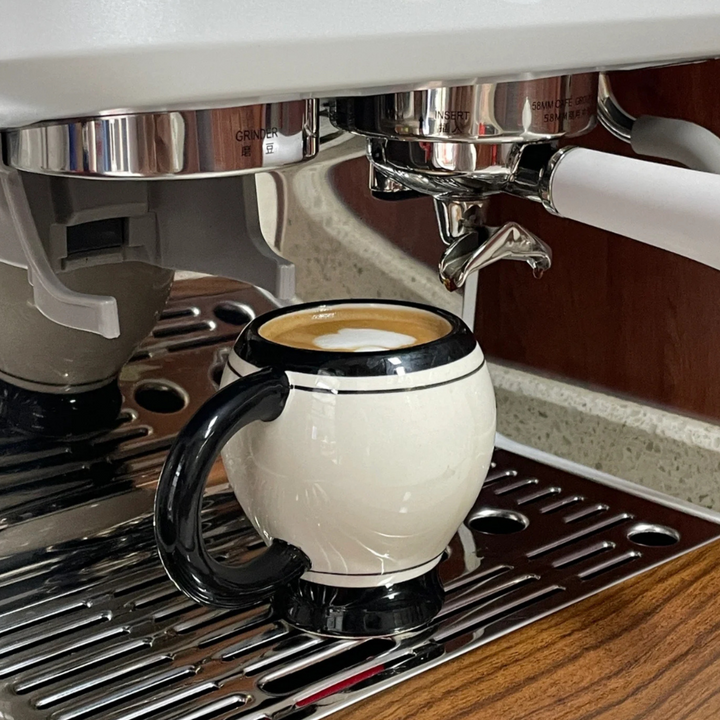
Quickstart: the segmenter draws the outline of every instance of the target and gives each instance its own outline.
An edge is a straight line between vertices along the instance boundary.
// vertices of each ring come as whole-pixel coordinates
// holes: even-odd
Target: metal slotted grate
[[[115,429],[85,442],[65,443],[26,438],[0,427],[0,531],[17,523],[87,503],[100,498],[123,494],[145,481],[154,482],[175,433],[214,390],[229,346],[249,319],[274,307],[267,298],[254,288],[247,287],[230,294],[171,301],[153,332],[142,345],[122,373],[120,385],[125,401]],[[145,387],[167,389],[165,396],[176,400],[180,409],[170,413],[161,403],[156,407],[151,401],[146,408],[139,401],[138,390]],[[0,535],[0,557],[4,547]]]
[[[448,598],[433,627],[419,634],[388,640],[349,641],[318,638],[287,627],[264,603],[239,613],[202,608],[180,594],[165,576],[155,552],[150,513],[153,479],[173,434],[212,388],[212,365],[220,360],[220,348],[209,340],[223,322],[213,314],[219,299],[172,305],[163,323],[194,322],[187,336],[176,330],[151,338],[125,374],[126,419],[116,430],[96,442],[68,448],[6,442],[0,449],[0,619],[0,715],[19,720],[144,720],[320,717],[720,536],[720,526],[703,518],[499,450],[495,463],[473,511],[454,539],[440,568]],[[222,485],[210,494],[204,511],[207,542],[218,556],[232,560],[262,552],[262,544],[241,514],[232,494]],[[151,412],[135,403],[136,389],[146,382],[180,387],[187,395],[186,407],[174,413]],[[221,341],[237,333],[224,328]],[[233,295],[222,302],[248,302]]]

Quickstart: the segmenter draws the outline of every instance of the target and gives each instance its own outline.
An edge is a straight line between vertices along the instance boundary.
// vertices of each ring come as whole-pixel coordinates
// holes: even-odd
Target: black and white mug
[[[180,433],[169,454],[158,485],[155,511],[156,535],[163,564],[176,585],[193,599],[208,605],[240,608],[269,595],[288,622],[307,630],[338,636],[390,635],[424,626],[440,610],[443,593],[435,570],[446,547],[475,502],[490,465],[494,442],[496,412],[493,390],[483,354],[469,328],[458,317],[438,309],[412,303],[368,300],[324,302],[279,309],[257,318],[245,327],[228,359],[220,391],[203,406]],[[202,541],[200,513],[205,479],[221,450],[228,479],[247,517],[269,547],[260,556],[235,567],[211,558]]]

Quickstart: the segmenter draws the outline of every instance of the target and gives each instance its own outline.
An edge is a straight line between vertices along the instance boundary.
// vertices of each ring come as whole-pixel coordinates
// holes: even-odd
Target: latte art
[[[330,352],[368,352],[387,351],[417,346],[442,338],[450,332],[451,326],[446,319],[427,310],[401,306],[378,304],[354,304],[350,302],[346,304],[321,306],[315,308],[281,316],[270,320],[259,328],[258,332],[264,338],[275,343],[300,349]]]
[[[391,331],[371,328],[342,328],[336,333],[323,335],[314,339],[314,344],[319,348],[325,350],[347,350],[355,352],[389,350],[408,346],[416,344],[416,338],[409,335]]]

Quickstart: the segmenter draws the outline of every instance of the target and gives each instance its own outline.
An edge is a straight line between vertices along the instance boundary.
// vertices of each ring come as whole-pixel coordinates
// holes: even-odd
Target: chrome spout
[[[551,248],[539,238],[515,222],[508,222],[481,242],[481,236],[474,233],[465,235],[449,246],[443,255],[439,265],[439,277],[448,290],[453,291],[463,286],[470,274],[497,261],[507,259],[525,261],[532,268],[534,276],[539,277],[551,266],[552,258]]]

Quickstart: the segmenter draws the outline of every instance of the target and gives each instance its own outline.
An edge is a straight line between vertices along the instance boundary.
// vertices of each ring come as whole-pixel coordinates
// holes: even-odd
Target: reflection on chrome
[[[58,175],[140,179],[234,175],[277,168],[314,157],[317,151],[317,103],[313,100],[296,101],[217,109],[110,115],[40,124],[7,131],[8,164],[20,170]]]

